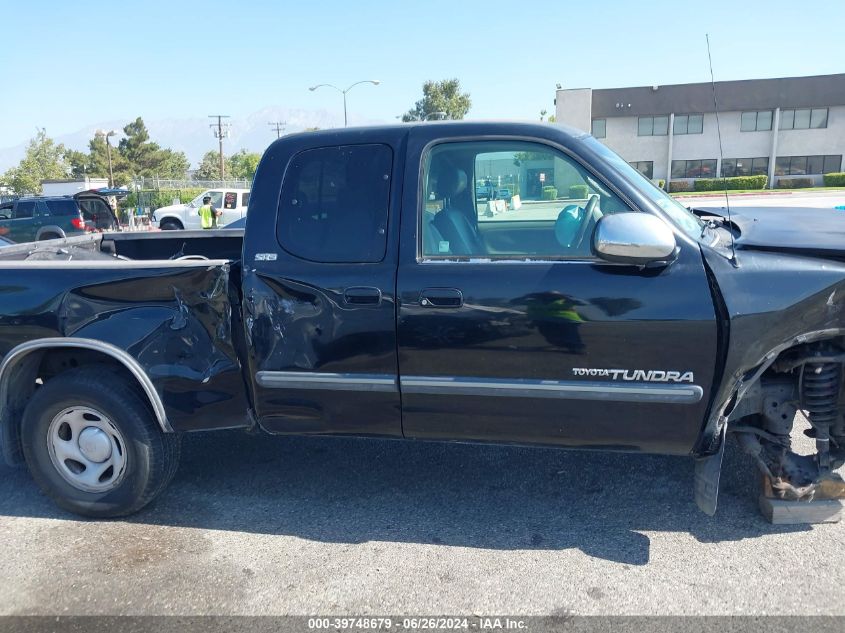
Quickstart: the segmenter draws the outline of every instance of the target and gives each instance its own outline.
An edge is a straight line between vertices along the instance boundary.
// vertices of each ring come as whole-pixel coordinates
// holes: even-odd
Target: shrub
[[[689,181],[679,180],[674,180],[669,182],[669,192],[678,192],[693,191],[693,183]]]
[[[202,188],[187,188],[178,190],[179,198],[182,203],[187,203],[191,201],[206,190]]]
[[[815,186],[814,178],[809,177],[796,177],[792,178],[780,178],[777,183],[777,188],[806,188]]]
[[[824,174],[823,177],[824,185],[832,187],[839,186],[845,186],[845,172],[838,172],[836,173],[832,173]]]
[[[573,185],[569,187],[569,192],[568,194],[570,199],[586,199],[588,195],[589,190],[587,185]]]
[[[756,175],[752,176],[744,176],[724,178],[698,179],[694,179],[694,191],[718,191],[726,189],[730,190],[755,189],[761,190],[765,188],[769,178],[765,175]]]
[[[553,200],[557,199],[558,194],[558,190],[553,186],[544,186],[542,189],[542,200]]]
[[[658,179],[656,184],[657,184],[658,187],[662,189],[665,189],[665,180],[663,179]]]

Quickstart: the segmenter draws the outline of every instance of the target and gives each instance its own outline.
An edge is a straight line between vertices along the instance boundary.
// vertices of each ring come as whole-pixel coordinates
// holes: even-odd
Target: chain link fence
[[[175,179],[142,178],[138,178],[133,180],[132,186],[129,188],[136,190],[172,190],[200,188],[205,189],[225,188],[240,189],[250,189],[252,184],[250,180],[242,179],[211,180]]]

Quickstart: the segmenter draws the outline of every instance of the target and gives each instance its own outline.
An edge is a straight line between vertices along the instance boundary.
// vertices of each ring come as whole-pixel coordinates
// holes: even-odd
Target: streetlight
[[[342,93],[344,106],[344,127],[348,126],[347,117],[347,107],[346,94],[354,87],[360,84],[369,83],[377,86],[382,82],[379,80],[362,80],[352,84],[345,89],[341,89],[334,85],[330,84],[319,84],[308,88],[310,91],[314,91],[322,87],[330,87]]]
[[[109,170],[109,187],[113,189],[114,185],[113,169],[112,158],[110,148],[109,137],[119,134],[118,130],[111,130],[107,132],[103,130],[99,129],[95,131],[95,136],[104,137],[107,147],[107,151]]]

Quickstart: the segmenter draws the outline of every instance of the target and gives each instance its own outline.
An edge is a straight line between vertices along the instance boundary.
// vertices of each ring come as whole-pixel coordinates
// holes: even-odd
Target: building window
[[[606,138],[606,119],[593,119],[591,127],[591,134],[596,138]]]
[[[675,179],[686,178],[710,178],[715,176],[717,159],[699,159],[694,160],[672,160],[671,178]]]
[[[703,131],[703,115],[699,114],[693,114],[689,115],[677,115],[674,117],[673,132],[674,135],[692,134],[701,134]]]
[[[649,179],[653,179],[653,161],[634,161],[629,164],[640,172]]]
[[[780,120],[779,129],[783,130],[804,129],[819,129],[827,127],[828,119],[828,108],[814,108],[812,109],[790,109],[782,111]]]
[[[758,131],[767,131],[772,129],[772,110],[765,110],[767,111],[745,112],[741,113],[741,132]]]
[[[721,176],[726,177],[760,175],[767,175],[768,171],[769,161],[768,157],[756,157],[754,158],[727,158],[722,160],[721,167]]]
[[[638,136],[664,136],[668,134],[668,123],[669,117],[664,114],[659,116],[653,116],[639,117],[638,122]]]
[[[795,156],[777,157],[775,167],[775,176],[781,176],[804,175],[813,175],[840,172],[842,155],[814,155],[812,156]]]

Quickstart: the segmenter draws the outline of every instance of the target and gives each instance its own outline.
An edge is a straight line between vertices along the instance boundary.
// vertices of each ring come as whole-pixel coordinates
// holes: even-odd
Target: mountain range
[[[224,121],[230,124],[229,135],[224,142],[224,151],[228,156],[242,149],[253,152],[263,152],[276,137],[275,131],[269,126],[269,122],[281,121],[287,123],[283,133],[297,132],[311,127],[328,128],[341,126],[343,122],[342,115],[322,110],[292,109],[269,105],[245,117],[233,117]],[[209,118],[197,117],[180,119],[145,120],[151,139],[162,147],[185,152],[193,169],[208,150],[218,150],[218,142],[209,126],[213,120]],[[54,136],[46,132],[56,141],[71,149],[87,151],[89,142],[97,129],[120,130],[130,121],[113,120],[89,124],[72,133]],[[11,147],[0,148],[0,173],[16,165],[23,158],[28,141]],[[383,121],[350,116],[350,124],[361,125],[383,123]]]

